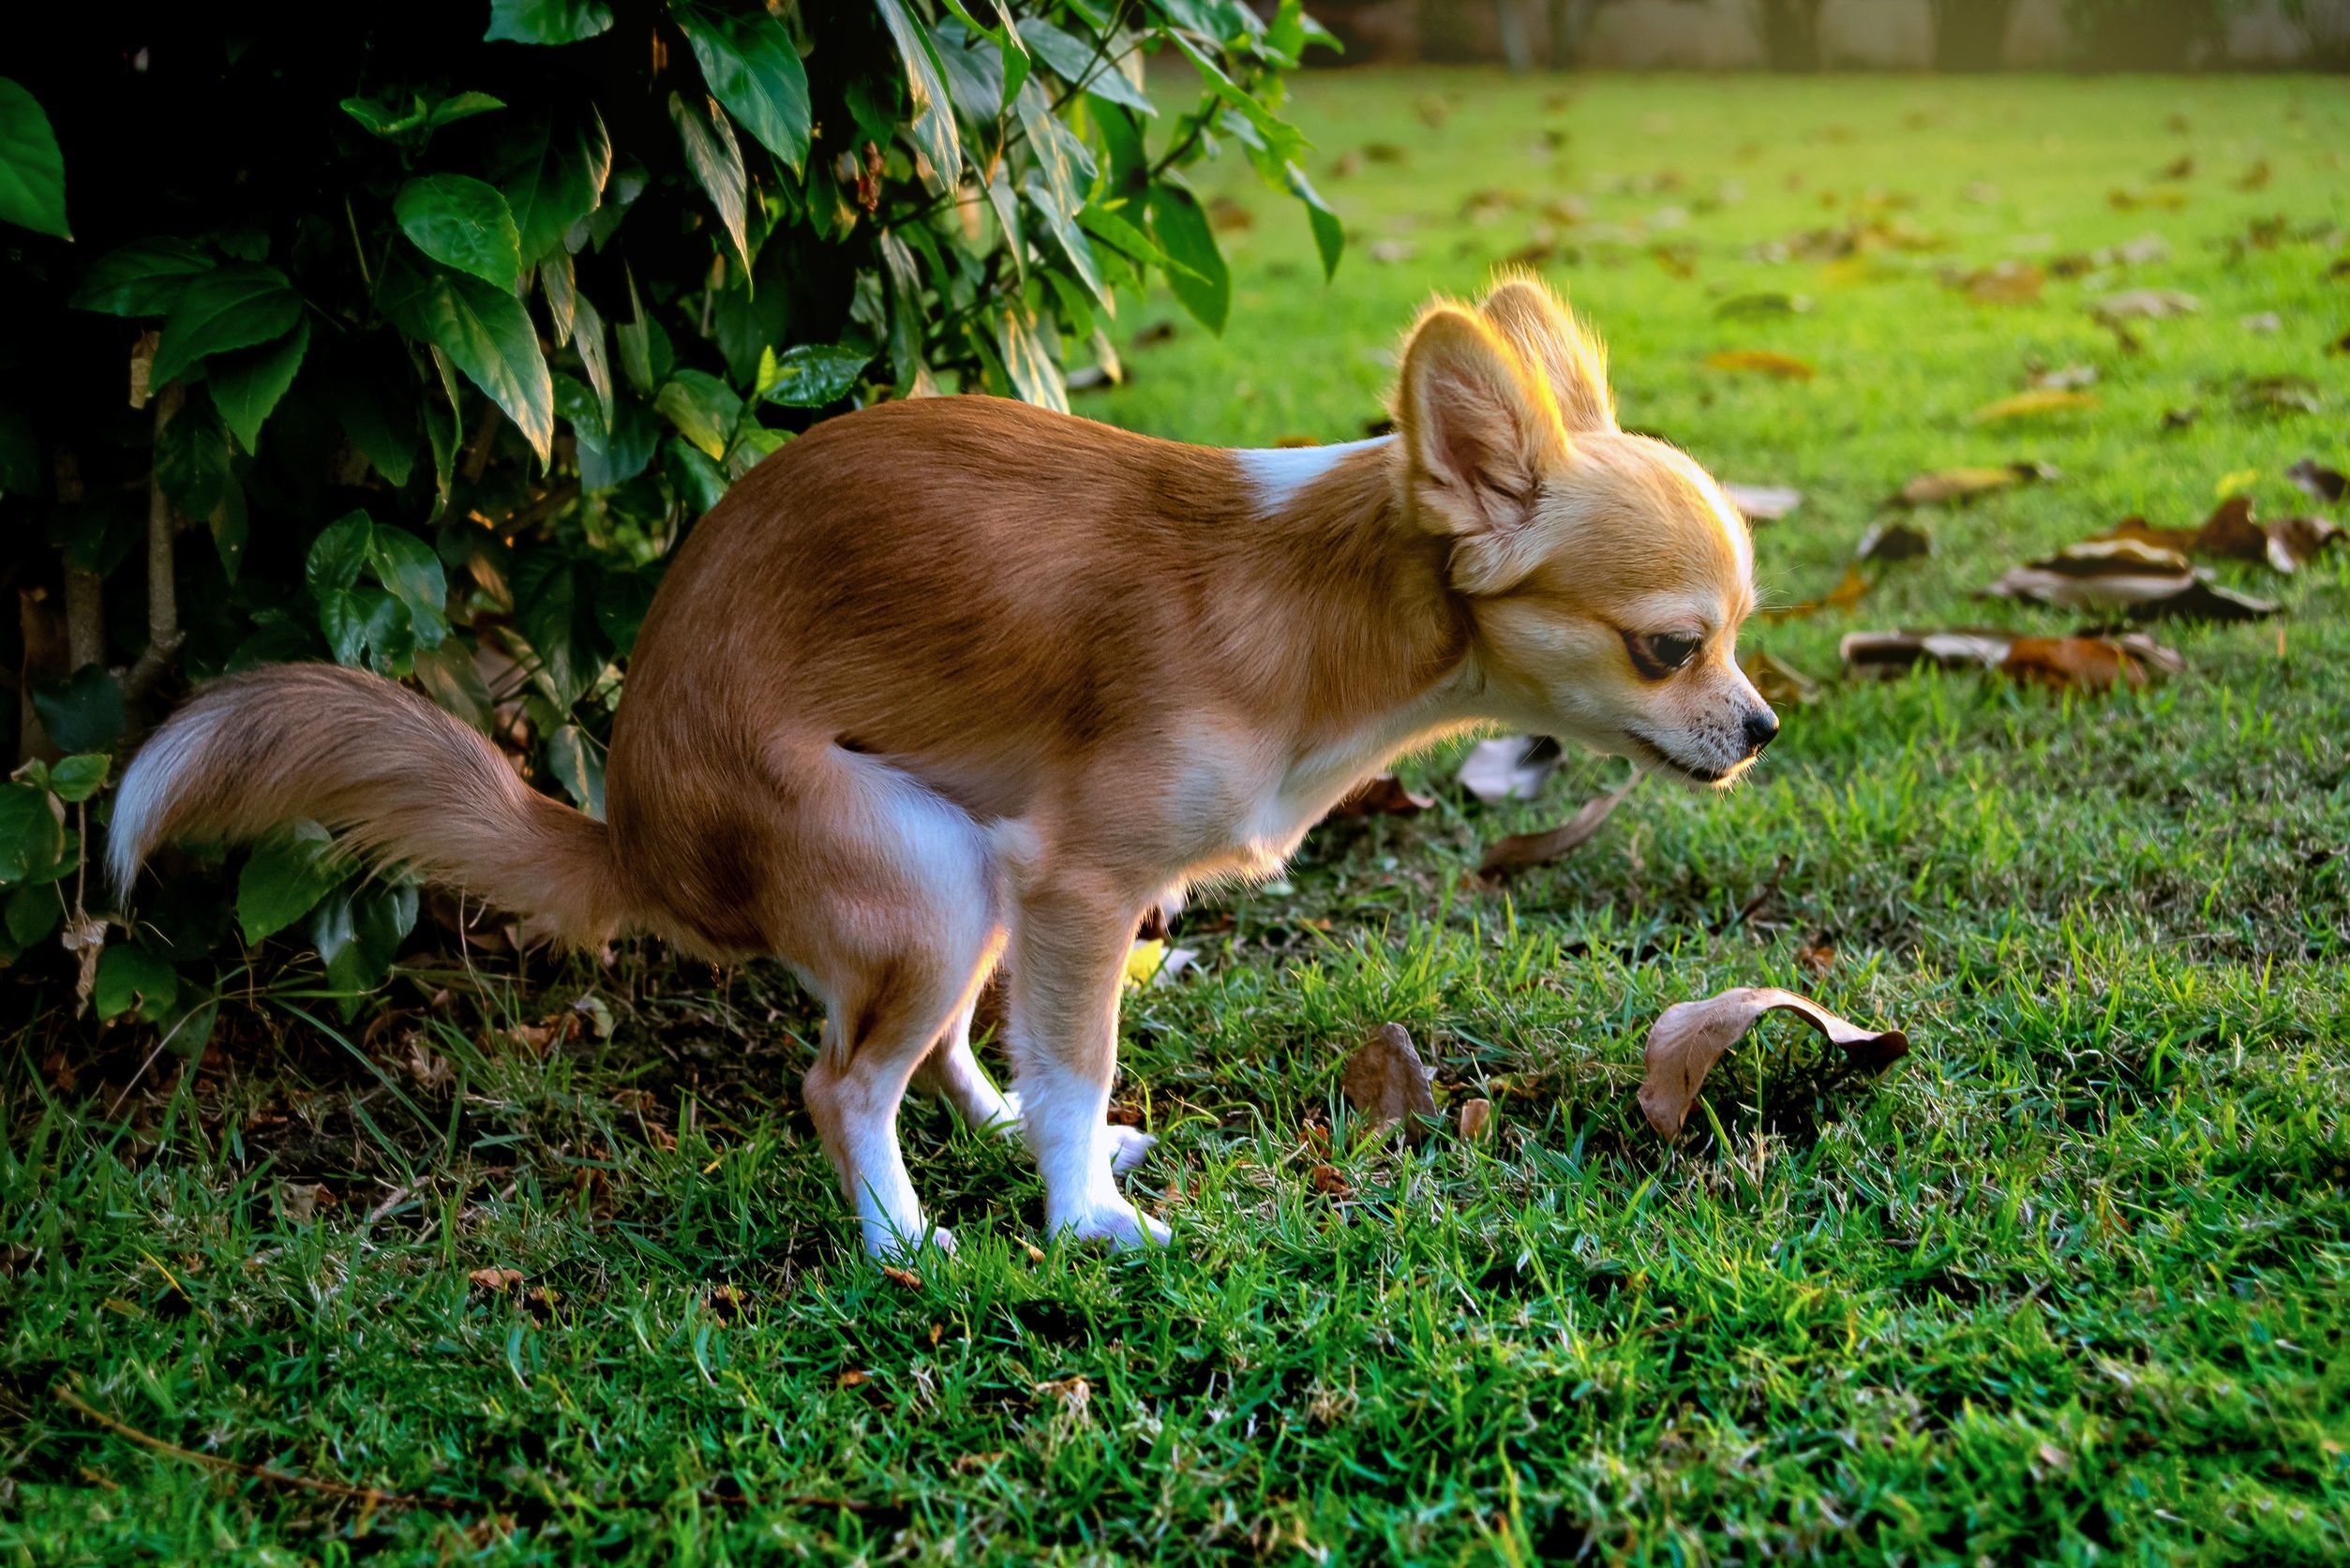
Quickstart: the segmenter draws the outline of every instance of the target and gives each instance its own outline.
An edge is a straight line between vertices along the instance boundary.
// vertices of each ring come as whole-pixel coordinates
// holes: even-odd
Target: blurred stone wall
[[[1769,66],[1762,0],[1309,0],[1308,8],[1347,43],[1343,64],[1505,62],[1538,67],[1554,61],[1553,34],[1580,35],[1576,63],[1603,69],[1755,69]],[[2239,0],[2206,67],[2350,67],[2350,0]],[[1828,69],[1925,69],[1936,64],[1934,0],[1820,0],[1816,26],[1819,62]],[[2062,0],[2009,0],[1998,64],[2009,69],[2061,69],[2084,63]]]

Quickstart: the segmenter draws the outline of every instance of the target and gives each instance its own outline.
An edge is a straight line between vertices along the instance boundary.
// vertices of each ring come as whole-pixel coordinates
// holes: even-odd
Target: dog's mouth
[[[1738,769],[1720,769],[1690,764],[1674,755],[1662,742],[1636,728],[1626,725],[1622,732],[1634,743],[1636,756],[1669,774],[1692,783],[1708,786],[1718,786],[1728,782]]]

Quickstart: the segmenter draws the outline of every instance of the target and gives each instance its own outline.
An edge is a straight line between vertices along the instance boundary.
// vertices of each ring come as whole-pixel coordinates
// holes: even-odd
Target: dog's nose
[[[1748,713],[1744,722],[1744,730],[1749,754],[1758,754],[1774,739],[1780,726],[1774,712],[1766,708]]]

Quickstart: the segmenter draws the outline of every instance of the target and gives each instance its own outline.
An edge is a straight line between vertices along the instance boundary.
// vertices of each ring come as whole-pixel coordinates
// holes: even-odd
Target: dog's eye
[[[1647,679],[1661,679],[1685,666],[1701,647],[1701,639],[1669,634],[1626,635],[1624,638],[1628,651],[1637,668]]]

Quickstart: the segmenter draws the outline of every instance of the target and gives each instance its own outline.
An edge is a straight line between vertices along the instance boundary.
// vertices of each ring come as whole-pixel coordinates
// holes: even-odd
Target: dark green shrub
[[[58,15],[0,88],[0,274],[12,330],[0,355],[0,557],[20,595],[14,754],[29,761],[84,754],[0,792],[0,957],[37,975],[72,973],[56,935],[69,938],[98,1011],[198,1023],[237,938],[306,937],[341,993],[378,985],[417,911],[412,891],[347,878],[308,833],[262,846],[232,875],[196,864],[102,946],[109,898],[79,867],[106,814],[93,773],[190,682],[262,662],[329,658],[412,681],[504,745],[531,780],[598,811],[603,744],[636,632],[668,554],[736,478],[819,417],[878,398],[979,390],[1065,408],[1065,366],[1117,367],[1102,324],[1155,274],[1208,327],[1222,328],[1231,281],[1182,167],[1233,145],[1301,206],[1329,267],[1342,239],[1297,166],[1301,139],[1279,115],[1281,75],[1318,29],[1288,0],[1269,23],[1235,0],[1060,0],[997,9],[989,0],[429,0],[394,7],[241,4],[90,7]],[[1145,56],[1198,82],[1188,108],[1161,110],[1140,88]]]

